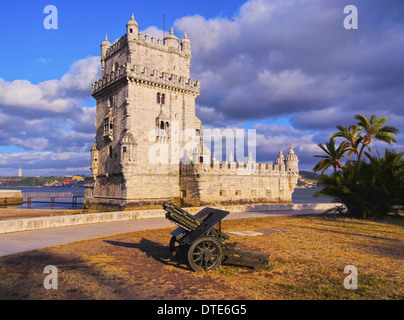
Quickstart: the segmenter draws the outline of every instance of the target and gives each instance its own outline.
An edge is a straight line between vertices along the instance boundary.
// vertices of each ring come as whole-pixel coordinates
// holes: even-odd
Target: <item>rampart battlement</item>
[[[119,50],[127,44],[127,36],[126,34],[120,38],[110,45],[110,46],[106,51],[106,58],[111,57],[115,52]]]
[[[149,85],[153,85],[161,88],[177,90],[183,92],[187,92],[199,95],[200,91],[200,82],[193,79],[179,76],[175,74],[171,74],[146,67],[142,67],[138,65],[131,66],[126,63],[97,81],[92,84],[92,94],[95,94],[106,87],[122,78],[126,77],[131,80]]]
[[[201,163],[186,163],[180,162],[180,168],[181,174],[194,176],[207,174],[212,175],[252,175],[261,176],[285,174],[292,175],[299,175],[294,171],[289,170],[286,164],[281,164],[246,162],[234,162],[220,161],[216,161],[207,164]]]
[[[145,46],[149,48],[156,49],[167,53],[169,52],[173,52],[178,54],[184,56],[189,53],[189,49],[185,47],[183,47],[178,41],[178,46],[177,44],[173,45],[168,42],[161,40],[163,39],[157,38],[157,39],[153,36],[150,37],[147,33],[143,36],[142,32],[138,32],[138,38],[134,41],[136,44]]]
[[[151,49],[154,49],[162,51],[166,53],[177,53],[178,55],[185,56],[187,55],[190,56],[190,50],[189,45],[183,45],[178,41],[171,42],[165,41],[159,38],[157,39],[153,36],[150,37],[147,33],[143,36],[142,32],[138,32],[138,38],[130,40],[135,44],[145,46]],[[113,43],[109,45],[107,49],[106,48],[105,59],[113,56],[116,52],[128,44],[128,37],[126,33],[125,35],[120,38]],[[184,40],[190,42],[185,36]],[[175,37],[177,40],[179,39]]]

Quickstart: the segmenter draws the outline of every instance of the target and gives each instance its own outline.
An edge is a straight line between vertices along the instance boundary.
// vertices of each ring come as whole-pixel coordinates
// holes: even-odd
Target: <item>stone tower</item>
[[[106,36],[101,45],[102,78],[92,85],[92,94],[96,101],[96,138],[91,150],[91,163],[92,177],[85,180],[84,206],[119,209],[134,207],[148,208],[161,206],[165,200],[185,206],[198,206],[224,204],[290,203],[298,177],[298,159],[291,146],[286,157],[281,151],[275,163],[255,163],[251,153],[244,164],[230,154],[227,161],[217,161],[203,141],[200,121],[195,114],[195,100],[200,92],[200,82],[190,79],[191,43],[186,34],[181,41],[176,37],[172,28],[163,40],[139,33],[139,26],[133,15],[126,27],[126,34],[111,45]]]
[[[151,207],[159,205],[164,201],[179,202],[180,195],[179,178],[179,160],[184,157],[184,150],[192,157],[191,150],[185,150],[186,144],[198,142],[201,129],[201,122],[195,115],[195,100],[200,91],[200,82],[190,79],[191,44],[185,33],[182,42],[174,35],[173,27],[163,40],[139,33],[139,26],[133,15],[126,27],[126,34],[118,40],[111,44],[106,36],[101,45],[102,78],[92,85],[92,94],[96,101],[96,137],[91,152],[91,168],[93,177],[85,182],[85,205],[92,207],[105,206],[118,208],[133,207]],[[185,140],[181,134],[188,132]]]

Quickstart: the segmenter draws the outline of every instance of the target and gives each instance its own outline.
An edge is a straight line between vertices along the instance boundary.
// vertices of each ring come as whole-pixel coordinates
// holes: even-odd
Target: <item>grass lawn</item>
[[[222,228],[226,232],[282,228],[286,231],[256,236],[244,236],[230,235],[230,241],[236,241],[241,249],[270,254],[269,265],[263,270],[254,270],[242,267],[222,265],[214,271],[194,273],[188,266],[171,260],[168,248],[170,233],[176,227],[117,235],[0,258],[0,299],[186,299],[221,300],[244,299],[251,300],[292,299],[297,300],[306,299],[386,299],[395,300],[404,298],[404,219],[392,218],[381,221],[368,221],[330,216],[287,216],[223,221]],[[43,271],[46,265],[57,266],[58,290],[45,290],[43,283],[46,276]],[[344,288],[344,279],[349,275],[344,273],[344,268],[348,265],[356,266],[358,273],[358,290],[348,290]]]

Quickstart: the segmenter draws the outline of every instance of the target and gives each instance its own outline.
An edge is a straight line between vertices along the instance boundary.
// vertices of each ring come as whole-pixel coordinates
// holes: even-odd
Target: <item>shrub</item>
[[[388,214],[402,209],[404,205],[404,166],[403,153],[399,153],[386,149],[384,157],[376,157],[366,153],[369,162],[361,161],[359,167],[353,163],[346,165],[338,171],[330,175],[319,175],[319,181],[323,189],[316,193],[315,196],[329,196],[336,202],[343,203],[349,215],[360,218],[383,218]]]

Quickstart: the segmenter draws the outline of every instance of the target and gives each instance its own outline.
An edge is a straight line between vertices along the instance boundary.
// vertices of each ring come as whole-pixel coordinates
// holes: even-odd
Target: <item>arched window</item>
[[[161,104],[165,104],[165,94],[162,94],[161,99]]]
[[[160,125],[160,129],[163,130],[165,129],[165,126],[163,121],[161,121]]]
[[[160,93],[157,93],[157,102],[159,105],[161,100],[160,97]]]

